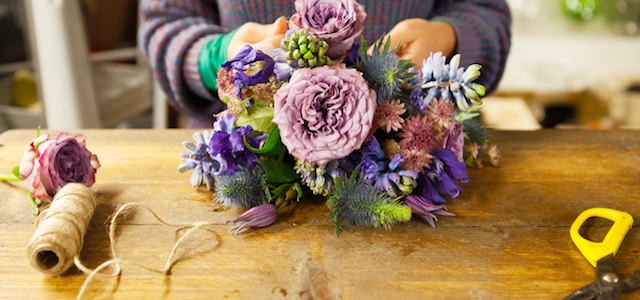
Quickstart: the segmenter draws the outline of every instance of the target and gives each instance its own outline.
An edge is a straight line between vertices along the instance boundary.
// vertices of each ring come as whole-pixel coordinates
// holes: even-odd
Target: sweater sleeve
[[[510,47],[511,25],[511,16],[508,5],[502,0],[455,0],[451,1],[439,1],[431,17],[432,20],[446,22],[453,26],[456,33],[457,45],[457,53],[461,54],[461,65],[466,65],[477,63],[482,65],[482,75],[477,81],[487,87],[488,92],[492,92],[497,86],[503,73]]]
[[[198,64],[199,54],[205,43],[217,34],[224,33],[228,30],[220,26],[218,12],[215,1],[199,0],[190,1],[174,0],[141,0],[140,15],[141,22],[138,34],[138,44],[148,59],[156,79],[168,97],[170,103],[180,111],[195,119],[210,120],[212,114],[224,109],[224,105],[217,97],[206,89],[201,80]]]

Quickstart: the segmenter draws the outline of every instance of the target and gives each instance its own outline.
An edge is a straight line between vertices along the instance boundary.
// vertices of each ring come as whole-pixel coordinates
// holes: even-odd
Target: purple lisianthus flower
[[[259,157],[254,153],[245,149],[244,138],[248,143],[254,147],[258,147],[260,138],[255,138],[251,136],[252,126],[238,127],[234,125],[236,117],[230,114],[223,114],[214,124],[214,130],[209,141],[209,153],[211,157],[219,163],[219,169],[217,175],[230,175],[236,172],[242,166],[246,166],[250,169],[257,166],[256,159]]]
[[[422,196],[418,195],[409,195],[405,197],[404,204],[410,207],[413,214],[417,215],[429,223],[433,227],[435,227],[435,223],[437,220],[436,214],[450,216],[455,215],[447,211],[444,205],[437,205],[428,199]]]
[[[466,171],[466,164],[458,160],[457,156],[450,149],[441,149],[433,153],[433,161],[422,181],[422,196],[437,204],[443,204],[447,201],[439,194],[447,194],[454,199],[459,196],[462,190],[455,180],[465,183],[469,181],[469,177]]]
[[[329,48],[326,55],[335,60],[342,60],[353,45],[359,38],[364,28],[365,19],[367,15],[363,6],[358,4],[356,0],[295,0],[296,13],[290,18],[289,27],[295,29],[306,29],[312,34],[328,42]]]
[[[228,70],[232,69],[235,70],[233,78],[234,84],[237,88],[238,97],[242,97],[241,91],[243,87],[269,82],[270,78],[273,74],[275,62],[272,57],[254,47],[247,45],[233,58],[223,63],[221,67]]]
[[[272,204],[263,204],[254,207],[248,210],[236,218],[228,222],[234,224],[238,222],[244,222],[244,223],[233,227],[230,229],[233,234],[238,234],[244,229],[256,228],[260,228],[268,226],[274,223],[277,218],[277,211],[276,207]]]
[[[361,147],[371,128],[376,107],[375,92],[369,89],[367,82],[357,70],[323,66],[311,69],[302,68],[294,72],[288,84],[279,89],[274,98],[274,116],[273,121],[280,129],[282,141],[292,155],[302,162],[310,162],[322,167],[332,160],[343,158]]]
[[[454,153],[458,160],[458,161],[463,162],[464,142],[464,136],[463,127],[462,123],[457,122],[454,126],[449,133],[443,140],[443,148],[448,149]]]
[[[86,147],[86,139],[84,135],[78,134],[74,135],[63,132],[53,138],[46,134],[42,134],[28,145],[22,158],[20,165],[19,177],[25,180],[28,188],[34,197],[44,202],[51,202],[58,191],[67,183],[81,183],[90,188],[95,182],[95,175],[100,165],[97,156],[89,151]]]

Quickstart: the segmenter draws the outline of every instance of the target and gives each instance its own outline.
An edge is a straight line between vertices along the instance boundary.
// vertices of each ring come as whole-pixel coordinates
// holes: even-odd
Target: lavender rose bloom
[[[81,135],[73,135],[61,132],[58,136],[51,138],[46,134],[41,135],[28,145],[20,164],[20,178],[25,180],[33,196],[44,202],[51,202],[55,194],[67,183],[73,182],[83,184],[89,187],[95,183],[95,174],[100,165],[96,155],[86,149],[85,137]]]
[[[295,0],[296,13],[291,18],[289,24],[290,28],[297,29],[306,29],[312,34],[324,40],[328,43],[329,47],[326,55],[335,60],[342,60],[353,45],[359,38],[363,30],[366,17],[365,8],[354,0]]]
[[[369,88],[367,83],[358,70],[323,66],[311,69],[300,69],[294,72],[288,84],[284,85],[274,96],[274,117],[273,121],[280,129],[282,142],[293,156],[304,162],[310,162],[322,166],[333,160],[343,158],[355,150],[359,149],[370,131],[376,107],[375,92]]]

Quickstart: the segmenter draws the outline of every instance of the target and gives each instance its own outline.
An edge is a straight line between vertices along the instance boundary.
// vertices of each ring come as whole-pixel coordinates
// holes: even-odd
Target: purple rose
[[[237,90],[237,96],[241,98],[242,96],[241,92],[243,87],[252,86],[257,84],[269,82],[270,78],[273,74],[274,65],[275,63],[272,57],[254,47],[247,45],[233,58],[223,63],[221,67],[227,70],[234,70],[233,80]]]
[[[353,45],[359,38],[363,30],[366,17],[365,8],[354,0],[295,0],[296,13],[291,17],[289,27],[296,29],[306,29],[312,34],[328,42],[329,48],[326,55],[333,59],[342,60]]]
[[[300,69],[294,72],[288,84],[284,85],[274,96],[274,117],[273,121],[280,129],[282,142],[293,156],[304,162],[310,162],[323,166],[331,160],[343,158],[360,147],[370,131],[376,107],[375,92],[369,89],[368,85],[361,73],[354,69],[346,69],[326,66],[310,69]]]
[[[58,136],[51,138],[46,134],[41,135],[28,145],[20,165],[20,178],[25,180],[33,196],[44,202],[51,202],[55,194],[67,183],[73,182],[83,184],[89,187],[95,183],[95,174],[100,165],[96,155],[86,149],[85,137],[81,135],[73,135],[61,132]]]

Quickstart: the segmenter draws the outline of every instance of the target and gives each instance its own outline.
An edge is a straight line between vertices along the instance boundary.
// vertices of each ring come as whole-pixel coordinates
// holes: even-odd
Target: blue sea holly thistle
[[[329,216],[334,222],[337,235],[340,233],[342,225],[352,226],[357,225],[361,226],[390,228],[394,223],[410,221],[411,215],[411,208],[399,203],[397,197],[396,200],[385,193],[366,183],[358,176],[359,172],[358,167],[351,176],[344,178],[337,178],[333,191],[328,197],[326,204],[331,210]]]
[[[416,73],[408,71],[413,65],[412,61],[400,59],[397,55],[396,49],[391,49],[390,40],[388,37],[383,44],[382,40],[377,42],[374,46],[371,55],[367,54],[367,44],[363,37],[360,47],[360,57],[356,60],[355,67],[362,72],[370,87],[376,91],[377,95],[377,102],[394,99],[398,99],[401,92],[401,88],[412,80]]]
[[[218,176],[215,184],[216,200],[225,207],[249,208],[266,203],[270,197],[268,188],[265,177],[262,171],[258,168],[251,170],[243,168],[230,175]]]

